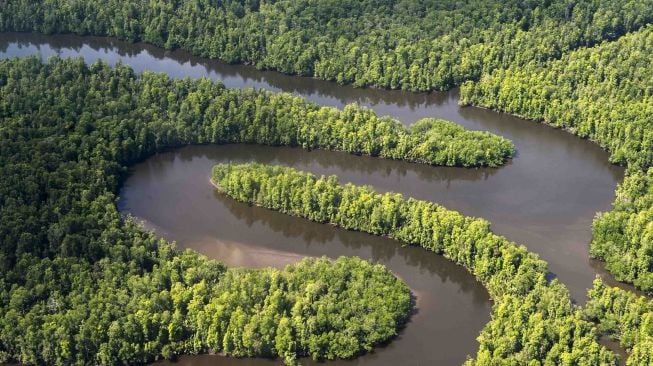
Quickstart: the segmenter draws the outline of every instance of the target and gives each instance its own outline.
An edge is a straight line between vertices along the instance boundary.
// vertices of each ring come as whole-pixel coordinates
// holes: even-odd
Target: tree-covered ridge
[[[133,41],[144,41],[167,49],[182,48],[201,56],[252,64],[258,67],[362,86],[366,85],[413,90],[447,89],[468,80],[475,80],[495,69],[543,62],[576,48],[614,39],[653,21],[653,0],[520,1],[474,0],[470,1],[442,0],[335,0],[321,1],[301,0],[151,1],[7,0],[0,10],[0,31],[37,31],[47,33],[75,33],[83,35],[105,35]]]
[[[601,331],[620,341],[621,345],[629,351],[627,362],[628,366],[649,365],[653,364],[653,301],[649,298],[631,293],[618,288],[610,288],[600,281],[596,280],[593,287],[589,292],[590,299],[584,311],[588,319],[597,323]]]
[[[388,236],[410,245],[417,245],[442,255],[465,267],[485,285],[494,301],[491,321],[486,325],[478,339],[480,347],[475,359],[467,361],[468,365],[561,365],[616,365],[616,356],[598,344],[594,325],[583,318],[583,314],[571,303],[567,289],[555,280],[547,280],[547,264],[525,248],[491,232],[487,221],[462,215],[433,203],[410,198],[405,200],[400,194],[392,193],[378,194],[369,186],[341,185],[335,176],[319,177],[287,167],[251,164],[223,164],[215,166],[212,172],[212,180],[220,191],[235,199],[315,221],[334,224],[347,229]]]
[[[653,192],[650,187],[651,175],[649,169],[653,164],[653,64],[651,60],[653,53],[653,26],[648,26],[640,31],[592,48],[587,48],[566,54],[560,59],[541,65],[532,64],[495,72],[474,83],[467,83],[461,89],[462,102],[502,110],[565,128],[582,137],[594,140],[611,152],[611,161],[628,165],[627,176],[618,190],[613,210],[596,218],[593,228],[594,236],[591,249],[592,256],[606,261],[608,269],[620,280],[630,282],[647,291],[653,291],[653,245],[650,238],[653,228]]]
[[[227,91],[222,85],[208,81],[172,80],[156,73],[137,77],[129,67],[111,67],[101,63],[87,66],[80,60],[52,60],[45,64],[34,58],[0,61],[0,269],[0,362],[17,361],[29,364],[134,364],[182,353],[215,351],[237,356],[280,356],[290,362],[303,354],[317,358],[352,357],[393,336],[406,319],[412,302],[407,287],[382,267],[356,259],[308,260],[281,270],[234,270],[191,252],[179,252],[121,216],[116,207],[116,190],[129,165],[165,148],[182,144],[237,141],[280,143],[277,125],[321,109],[291,96],[252,91]]]

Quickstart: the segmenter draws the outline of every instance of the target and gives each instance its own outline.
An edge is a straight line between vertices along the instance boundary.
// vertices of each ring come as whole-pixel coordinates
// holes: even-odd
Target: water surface
[[[489,320],[490,304],[486,290],[463,268],[443,258],[416,247],[405,247],[393,240],[313,222],[238,202],[216,192],[209,180],[212,166],[221,162],[241,162],[252,161],[290,165],[302,169],[318,171],[346,166],[353,158],[345,153],[309,152],[300,149],[267,147],[254,145],[226,145],[222,146],[192,146],[157,155],[134,167],[134,172],[125,184],[121,196],[120,209],[145,220],[145,224],[167,239],[176,240],[181,248],[190,247],[212,258],[218,258],[233,266],[261,267],[266,266],[282,267],[306,256],[359,256],[385,265],[408,284],[416,297],[416,312],[398,338],[373,354],[343,363],[355,365],[424,364],[460,365],[468,354],[474,355],[478,346],[475,339],[484,325]],[[360,164],[374,163],[377,159],[357,157]],[[259,364],[260,360],[244,360],[246,364]],[[220,357],[202,356],[212,362]]]

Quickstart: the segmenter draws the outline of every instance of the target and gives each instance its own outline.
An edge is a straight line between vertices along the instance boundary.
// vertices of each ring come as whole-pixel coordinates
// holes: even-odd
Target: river
[[[470,169],[435,167],[330,152],[245,145],[191,146],[159,154],[135,166],[120,193],[119,209],[134,216],[166,239],[176,240],[181,248],[191,248],[233,266],[283,266],[305,256],[326,256],[355,255],[382,263],[407,282],[417,297],[416,313],[397,339],[372,353],[352,361],[338,361],[337,364],[362,364],[449,365],[460,364],[467,354],[474,355],[477,347],[475,338],[488,319],[491,304],[484,288],[466,271],[442,258],[417,248],[403,248],[394,241],[317,224],[259,208],[241,204],[215,193],[208,180],[211,166],[218,162],[235,161],[255,161],[288,165],[318,174],[337,174],[341,181],[372,185],[380,191],[396,191],[412,197],[433,201],[468,215],[486,218],[491,222],[493,231],[527,247],[548,261],[551,274],[567,286],[573,298],[581,304],[585,301],[586,291],[597,274],[616,285],[598,262],[589,259],[588,248],[591,237],[591,222],[596,212],[609,210],[617,183],[623,179],[623,169],[608,163],[608,154],[592,143],[547,126],[479,108],[459,107],[457,92],[435,93],[414,93],[373,89],[358,89],[309,78],[296,77],[194,57],[183,51],[165,51],[149,45],[128,43],[106,38],[6,33],[0,35],[0,58],[38,54],[42,56],[83,57],[87,63],[102,59],[111,64],[118,62],[130,65],[138,72],[145,70],[164,72],[173,77],[206,77],[221,81],[229,88],[253,87],[295,93],[320,104],[340,107],[353,102],[372,108],[379,114],[393,116],[408,125],[423,117],[439,117],[457,122],[471,129],[486,130],[511,139],[517,147],[517,155],[506,166],[496,169]],[[179,363],[191,365],[215,364],[262,365],[270,362],[257,359],[237,360],[214,356],[186,356]]]

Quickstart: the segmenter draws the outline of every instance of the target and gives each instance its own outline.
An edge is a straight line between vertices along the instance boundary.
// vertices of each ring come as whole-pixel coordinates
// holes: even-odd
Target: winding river
[[[549,262],[551,275],[567,285],[573,298],[582,304],[596,274],[615,285],[599,263],[588,258],[588,246],[591,239],[591,222],[596,212],[610,210],[616,184],[623,179],[623,169],[608,163],[608,155],[596,145],[550,127],[479,108],[457,106],[457,92],[423,94],[372,89],[357,89],[308,78],[295,77],[194,57],[183,51],[165,51],[145,44],[131,44],[105,38],[6,33],[0,35],[0,58],[38,54],[42,56],[83,57],[88,63],[102,59],[111,64],[122,62],[139,71],[147,70],[164,72],[174,77],[207,77],[221,81],[228,87],[252,87],[291,92],[320,104],[340,107],[353,102],[370,107],[380,114],[393,116],[408,125],[423,117],[439,117],[457,122],[471,129],[487,130],[511,139],[518,149],[517,157],[500,169],[470,169],[433,167],[331,152],[247,145],[191,146],[159,154],[133,167],[133,172],[122,188],[119,209],[133,215],[166,239],[176,240],[180,247],[193,249],[234,266],[283,266],[305,256],[358,256],[382,263],[407,282],[417,297],[416,313],[396,340],[370,354],[352,361],[337,361],[329,364],[376,365],[460,365],[468,354],[474,355],[477,348],[475,338],[488,319],[491,305],[486,291],[468,272],[441,257],[417,248],[402,247],[392,240],[318,224],[235,202],[214,192],[208,180],[211,166],[219,162],[255,161],[288,165],[318,174],[337,174],[341,181],[372,185],[381,191],[396,191],[408,196],[434,201],[465,214],[489,219],[494,231],[528,247]],[[178,364],[263,365],[276,362],[260,359],[234,359],[212,356],[184,356]]]

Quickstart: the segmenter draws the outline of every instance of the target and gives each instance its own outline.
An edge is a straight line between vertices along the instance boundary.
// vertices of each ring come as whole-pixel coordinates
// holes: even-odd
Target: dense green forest
[[[566,51],[614,39],[653,21],[653,0],[554,0],[540,1],[506,0],[476,0],[468,1],[446,0],[275,0],[123,1],[55,0],[51,1],[5,0],[0,10],[0,31],[37,31],[45,33],[69,33],[112,36],[132,41],[144,41],[167,49],[182,48],[201,56],[251,64],[259,68],[273,69],[288,73],[311,76],[361,86],[375,86],[413,90],[447,89],[468,80],[477,80],[486,73],[512,65],[516,67],[558,58]]]
[[[610,151],[613,162],[630,166],[624,187],[619,190],[614,210],[598,217],[593,227],[592,257],[606,261],[608,269],[620,280],[633,283],[646,291],[653,291],[653,248],[649,238],[652,227],[648,195],[635,187],[653,163],[653,133],[651,129],[653,110],[651,61],[653,9],[653,0],[509,1],[400,0],[260,1],[99,2],[95,1],[47,1],[9,0],[0,8],[0,30],[105,35],[133,41],[142,41],[166,48],[183,48],[199,55],[302,75],[308,75],[358,86],[375,86],[413,90],[447,89],[461,84],[461,103],[489,107],[566,128],[582,137],[593,139]],[[483,148],[476,148],[454,164],[467,166],[481,158]],[[479,165],[499,165],[497,155]],[[436,165],[454,159],[439,156]],[[503,146],[503,158],[509,154]]]
[[[137,78],[129,67],[112,68],[102,63],[87,66],[80,60],[54,59],[45,64],[35,58],[0,61],[0,311],[0,362],[12,360],[30,364],[134,364],[182,353],[215,351],[237,356],[280,356],[289,362],[304,354],[317,358],[352,357],[395,335],[410,313],[411,299],[408,288],[382,267],[358,259],[308,260],[281,270],[235,270],[191,252],[180,252],[121,216],[116,207],[116,190],[129,165],[167,147],[193,143],[242,141],[277,144],[285,136],[276,130],[287,121],[315,112],[338,116],[336,109],[322,110],[295,97],[252,91],[228,91],[219,82],[175,80],[153,73]],[[371,116],[368,112],[350,108],[350,117]]]
[[[590,300],[586,306],[584,312],[589,320],[597,322],[600,330],[619,340],[622,346],[629,350],[627,364],[632,366],[653,364],[653,300],[647,297],[637,295],[618,288],[609,288],[598,279],[589,293]]]
[[[0,267],[9,269],[0,273],[0,360],[17,359],[32,363],[132,363],[180,353],[218,349],[234,355],[277,353],[289,360],[307,352],[320,357],[349,357],[392,335],[405,317],[406,289],[382,271],[356,259],[332,265],[320,261],[298,264],[305,276],[292,277],[293,267],[280,272],[232,270],[191,253],[180,253],[117,215],[115,193],[129,165],[167,147],[196,143],[245,142],[330,149],[438,165],[465,166],[499,166],[515,153],[511,142],[491,134],[469,131],[447,121],[426,119],[409,128],[356,105],[341,110],[316,106],[294,96],[252,90],[234,91],[208,81],[173,80],[151,72],[138,77],[127,67],[56,60],[44,64],[29,60],[0,61]],[[605,261],[616,278],[653,293],[653,42],[653,0],[456,1],[452,0],[204,1],[153,1],[5,0],[0,7],[0,31],[30,31],[103,35],[145,42],[169,49],[184,48],[193,54],[351,84],[411,90],[439,90],[461,85],[461,103],[488,107],[548,123],[599,143],[611,153],[610,161],[628,166],[626,179],[618,189],[613,211],[596,216],[590,255]],[[630,365],[651,363],[653,309],[647,300],[597,283],[583,312],[571,305],[564,286],[546,280],[546,264],[525,249],[491,233],[487,222],[463,216],[430,203],[377,194],[367,188],[340,186],[334,178],[317,178],[286,170],[288,176],[273,179],[308,196],[287,197],[270,188],[263,194],[231,181],[235,197],[318,221],[396,238],[441,253],[463,265],[485,283],[495,301],[492,320],[482,332],[475,364],[614,364],[613,356],[597,345],[593,323],[631,349]],[[283,337],[294,324],[292,318],[265,339],[260,321],[243,306],[213,324],[251,324],[250,333],[234,334],[222,328],[209,339],[195,330],[207,326],[201,316],[179,325],[179,314],[211,307],[212,289],[226,293],[252,282],[269,289],[273,277],[299,283],[312,280],[313,269],[331,270],[341,264],[352,273],[378,273],[373,286],[393,286],[389,299],[376,298],[369,318],[384,324],[383,330],[362,329],[356,344]],[[260,166],[223,171],[224,177],[242,175],[252,184],[277,172]],[[335,196],[351,204],[337,212]],[[301,296],[288,291],[286,299],[293,302]],[[359,289],[356,279],[347,285]]]
[[[410,312],[411,302],[409,289],[383,267],[358,259],[341,258],[333,263],[326,259],[314,260],[306,259],[283,270],[267,269],[228,269],[220,263],[188,251],[180,253],[132,224],[121,225],[118,221],[108,230],[123,240],[112,249],[117,253],[94,262],[78,257],[62,257],[43,259],[25,255],[18,266],[5,275],[1,306],[3,315],[0,321],[0,362],[19,361],[26,364],[100,364],[111,365],[143,363],[184,353],[222,352],[232,356],[282,357],[287,363],[294,363],[298,356],[309,355],[316,359],[349,358],[369,350],[375,345],[393,337]],[[8,280],[22,275],[25,279],[9,285]]]
[[[567,289],[555,280],[547,280],[547,264],[525,248],[491,232],[488,221],[467,217],[433,203],[414,199],[404,199],[400,194],[392,193],[378,194],[370,187],[340,184],[336,176],[318,177],[286,167],[250,163],[241,165],[225,164],[214,166],[211,178],[220,191],[237,200],[259,205],[285,213],[319,222],[335,224],[347,229],[388,236],[410,245],[416,245],[444,256],[465,267],[485,285],[494,301],[491,320],[482,331],[479,337],[480,346],[476,359],[467,361],[468,365],[603,365],[616,364],[615,356],[597,343],[597,334],[594,325],[586,320],[583,313],[571,303]]]
[[[495,72],[476,83],[465,84],[461,90],[462,102],[498,109],[565,128],[582,137],[594,140],[609,151],[613,162],[628,165],[627,177],[618,189],[613,211],[600,215],[595,221],[593,228],[594,238],[591,247],[591,255],[607,262],[607,267],[619,280],[630,282],[647,291],[653,291],[653,243],[650,238],[653,231],[653,192],[650,168],[653,164],[653,64],[651,60],[653,53],[653,25],[639,31],[592,48],[585,48],[565,55],[560,59],[542,65],[532,64]]]

